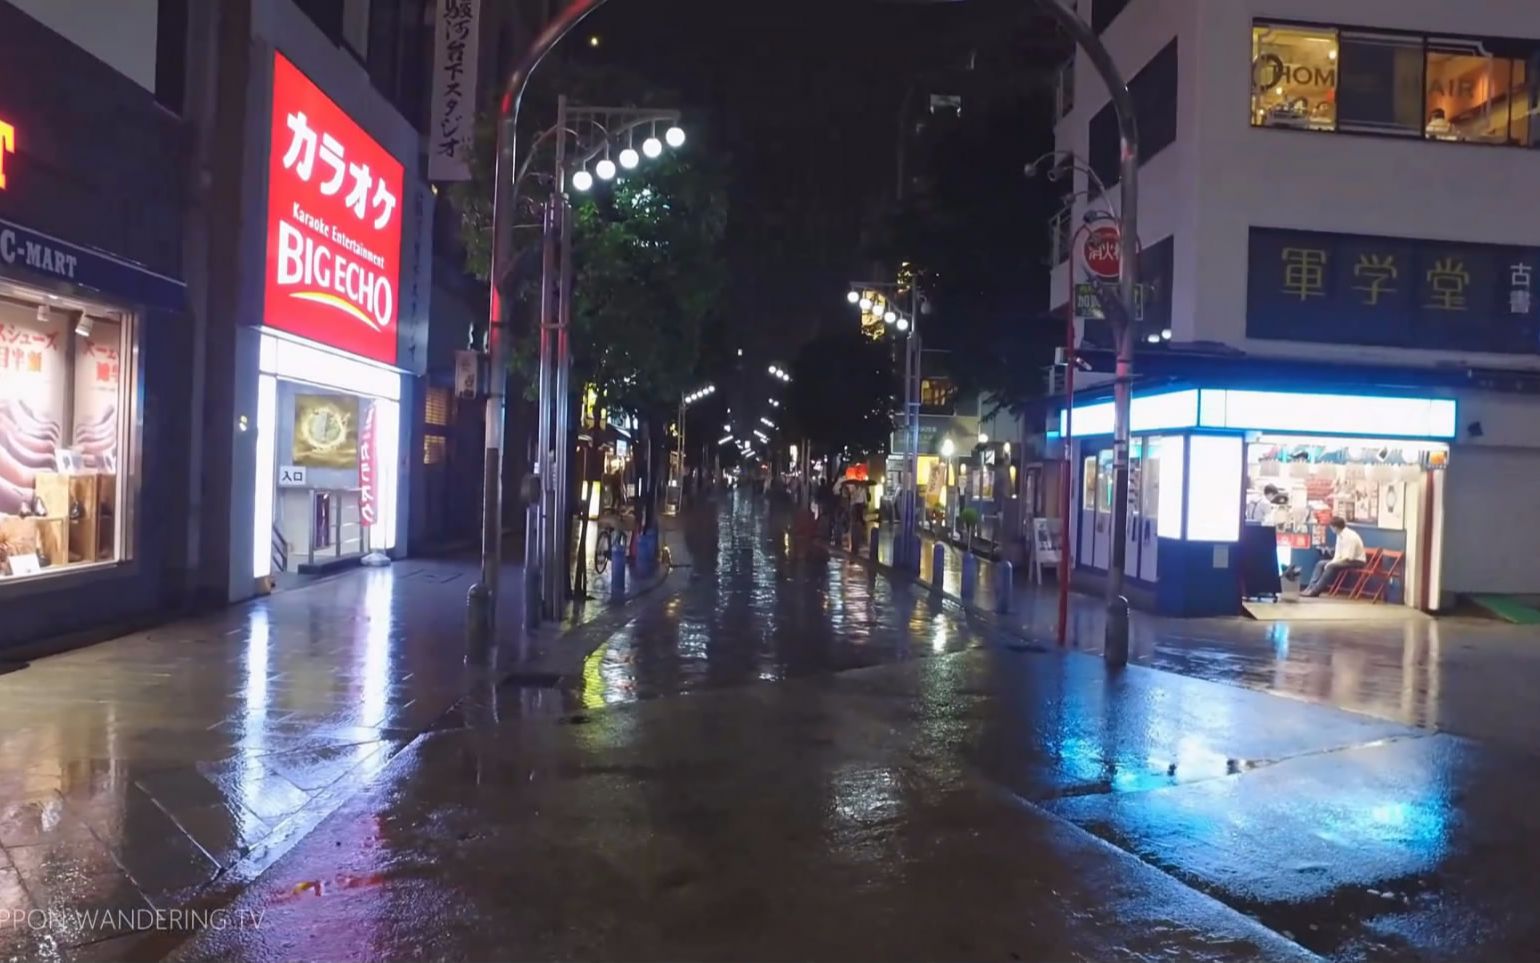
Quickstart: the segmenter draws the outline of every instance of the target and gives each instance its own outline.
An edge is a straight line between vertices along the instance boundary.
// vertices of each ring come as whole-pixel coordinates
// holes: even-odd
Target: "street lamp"
[[[989,442],[989,435],[981,430],[978,435],[977,440],[979,445],[987,445]]]
[[[852,290],[847,293],[847,302],[853,304],[858,304],[861,299],[860,293],[854,290]]]
[[[898,319],[898,315],[895,311],[889,310],[883,314],[883,319],[886,324],[894,324]]]
[[[661,141],[655,136],[649,136],[643,143],[642,148],[642,152],[648,159],[655,159],[661,155],[663,148]]]
[[[680,126],[670,126],[665,133],[665,140],[669,147],[676,148],[682,147],[686,139],[685,131]]]
[[[874,307],[874,303],[871,298],[863,296],[857,296],[856,302],[863,312],[869,312]],[[857,292],[851,292],[852,296]]]
[[[615,163],[607,158],[603,158],[596,163],[595,171],[597,175],[601,180],[608,181],[614,179],[617,174],[617,169]]]
[[[621,167],[627,170],[633,170],[640,164],[640,156],[636,150],[628,147],[620,152],[618,156],[619,162]]]
[[[904,317],[899,317],[895,323],[896,329],[901,333],[907,332],[910,327],[910,322],[908,318]]]

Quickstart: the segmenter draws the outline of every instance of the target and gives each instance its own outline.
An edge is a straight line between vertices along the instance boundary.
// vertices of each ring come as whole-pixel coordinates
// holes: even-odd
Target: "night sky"
[[[752,359],[785,359],[820,327],[851,321],[842,297],[853,274],[862,271],[859,253],[862,223],[893,190],[900,107],[911,80],[956,51],[944,38],[958,34],[986,3],[911,6],[860,0],[614,0],[578,29],[576,55],[625,67],[678,94],[691,123],[691,149],[725,151],[730,157],[731,191],[728,245],[732,336]],[[589,49],[586,38],[597,35],[600,45]]]

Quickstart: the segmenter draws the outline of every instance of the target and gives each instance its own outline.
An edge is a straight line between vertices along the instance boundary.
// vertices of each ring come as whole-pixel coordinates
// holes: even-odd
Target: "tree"
[[[853,328],[818,337],[804,344],[794,360],[787,406],[789,428],[822,455],[847,455],[846,461],[858,460],[886,450],[890,442],[896,398],[897,377],[890,343],[872,340]]]
[[[707,337],[707,326],[720,323],[725,271],[719,250],[726,220],[725,163],[719,155],[697,151],[651,161],[612,184],[599,184],[588,194],[573,193],[573,301],[571,315],[572,386],[574,393],[593,383],[604,407],[631,411],[643,423],[647,444],[643,461],[648,467],[661,465],[666,421],[680,395],[703,376],[702,367],[713,359],[701,347],[723,339]],[[502,285],[521,319],[513,328],[512,365],[530,393],[538,360],[538,336],[530,320],[538,304],[539,203],[549,195],[552,159],[546,149],[534,150],[541,132],[554,121],[555,91],[563,91],[577,103],[654,105],[668,96],[622,71],[569,62],[539,76],[525,100],[542,108],[526,113],[519,136],[532,152],[519,161],[532,160],[519,197],[514,269]],[[468,270],[482,278],[489,276],[494,111],[488,111],[481,124],[472,180],[453,191]],[[645,519],[650,522],[656,477],[646,474]],[[626,100],[615,92],[644,93]],[[565,402],[575,408],[576,394]]]

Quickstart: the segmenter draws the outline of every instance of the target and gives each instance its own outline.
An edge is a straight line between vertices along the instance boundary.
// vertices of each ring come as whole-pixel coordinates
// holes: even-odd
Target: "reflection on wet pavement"
[[[1512,718],[1540,719],[1540,690],[1528,681],[1540,676],[1540,651],[1534,628],[1460,616],[1398,622],[1261,622],[1246,618],[1173,619],[1136,611],[1131,622],[1130,658],[1137,663],[1205,679],[1239,685],[1501,743],[1523,751],[1534,750],[1531,727],[1514,727]],[[1014,612],[997,619],[1032,639],[1051,644],[1056,640],[1058,601],[1056,586],[1033,587],[1017,572]],[[1069,645],[1076,650],[1099,655],[1105,630],[1105,607],[1101,599],[1074,592],[1070,595]],[[953,596],[959,592],[960,552],[947,544],[942,584]],[[977,605],[993,609],[993,568],[987,560],[981,563]],[[882,560],[891,559],[892,525],[880,529]],[[930,581],[932,540],[926,539],[921,578]]]
[[[788,521],[756,500],[742,496],[724,506],[714,558],[705,557],[689,570],[687,587],[662,605],[649,607],[617,632],[589,640],[597,646],[582,666],[580,702],[591,707],[712,687],[779,680],[963,650],[983,643],[982,626],[929,595],[836,562],[798,557],[784,528]],[[581,630],[574,645],[583,646]]]

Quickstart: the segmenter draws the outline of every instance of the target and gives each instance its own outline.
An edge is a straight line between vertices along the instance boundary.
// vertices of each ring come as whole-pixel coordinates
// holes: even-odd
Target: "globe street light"
[[[862,311],[870,311],[874,305],[873,301],[867,297],[860,297],[858,303],[858,305]]]
[[[847,301],[852,304],[858,304],[861,299],[859,292],[852,290],[847,293]]]
[[[573,173],[571,183],[574,189],[580,192],[585,192],[591,189],[593,185],[593,176],[586,170],[581,169]]]
[[[620,166],[628,171],[636,168],[640,162],[640,156],[636,150],[628,147],[622,150],[618,155]]]
[[[884,322],[888,324],[892,324],[896,322],[898,318],[897,313],[891,310],[889,310],[884,313],[883,318]]]
[[[616,164],[607,157],[598,161],[596,165],[595,171],[597,175],[601,180],[608,181],[614,179],[617,173]]]
[[[677,126],[672,126],[665,132],[665,140],[668,145],[673,148],[680,148],[685,143],[686,137],[684,130]]]
[[[900,332],[907,332],[910,327],[910,320],[906,317],[899,317],[895,323],[896,329]]]
[[[655,159],[661,155],[663,148],[661,141],[656,136],[652,136],[643,141],[642,152],[648,159]]]

